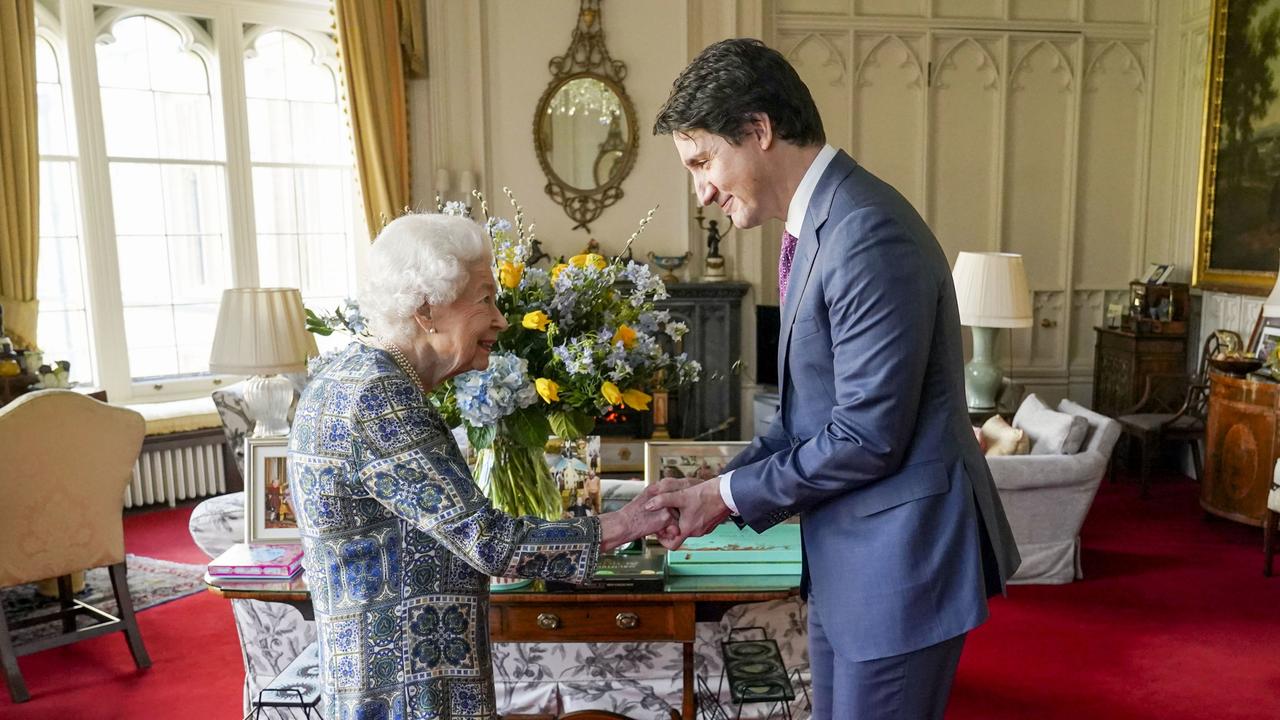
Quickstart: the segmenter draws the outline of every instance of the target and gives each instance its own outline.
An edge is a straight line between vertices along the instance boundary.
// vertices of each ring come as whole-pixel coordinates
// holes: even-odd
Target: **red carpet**
[[[1084,529],[1086,580],[1064,586],[1018,586],[993,604],[991,621],[969,636],[948,714],[949,720],[1230,720],[1280,717],[1280,578],[1261,577],[1260,530],[1202,516],[1193,483],[1155,484],[1151,499],[1141,500],[1134,484],[1104,485]],[[198,717],[209,720],[239,718],[242,669],[236,633],[226,601],[205,593],[145,611],[138,616],[154,667],[137,672],[121,636],[102,637],[19,660],[34,699],[16,707],[0,691],[0,717],[4,720],[100,720]],[[202,561],[185,530],[189,508],[131,514],[126,521],[128,551],[185,562]]]

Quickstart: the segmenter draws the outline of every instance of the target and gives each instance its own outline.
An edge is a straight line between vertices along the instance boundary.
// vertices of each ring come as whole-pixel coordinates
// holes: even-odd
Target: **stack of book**
[[[778,524],[759,534],[750,529],[739,529],[735,524],[725,522],[703,537],[689,538],[680,548],[666,553],[668,590],[713,590],[780,589],[798,586],[802,567],[800,525],[793,523]]]
[[[207,571],[209,576],[223,581],[232,580],[256,581],[290,579],[301,570],[303,553],[300,544],[236,543],[208,564]]]

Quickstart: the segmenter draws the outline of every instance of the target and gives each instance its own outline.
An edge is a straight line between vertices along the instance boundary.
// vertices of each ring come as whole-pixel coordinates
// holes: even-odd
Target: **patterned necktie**
[[[785,302],[786,293],[793,260],[798,241],[797,237],[784,230],[781,253],[778,266],[778,284],[780,296],[780,304]]]

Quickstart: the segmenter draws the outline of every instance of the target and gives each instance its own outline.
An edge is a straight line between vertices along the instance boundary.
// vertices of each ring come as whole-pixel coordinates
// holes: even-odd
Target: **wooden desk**
[[[1147,377],[1152,374],[1186,372],[1186,334],[1138,334],[1119,329],[1095,327],[1096,337],[1092,407],[1094,411],[1113,417],[1128,410],[1141,399]]]
[[[1236,521],[1253,525],[1262,525],[1267,511],[1267,497],[1277,458],[1280,454],[1280,383],[1256,381],[1211,371],[1206,444],[1206,458],[1200,503],[1207,512]]]
[[[695,719],[694,684],[694,645],[697,622],[718,620],[732,605],[781,599],[798,594],[798,588],[784,585],[769,589],[709,591],[673,591],[646,593],[604,593],[546,592],[537,581],[529,589],[490,594],[490,642],[680,642],[683,652],[683,693],[681,718]],[[235,583],[227,584],[206,575],[204,579],[209,591],[228,599],[249,599],[287,603],[299,609],[307,620],[314,620],[314,615],[304,573],[289,582]]]

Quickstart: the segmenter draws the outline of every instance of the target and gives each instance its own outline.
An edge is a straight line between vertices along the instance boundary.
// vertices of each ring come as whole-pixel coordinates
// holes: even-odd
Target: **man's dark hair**
[[[807,146],[825,143],[825,135],[820,115],[809,91],[794,69],[781,54],[758,40],[744,38],[720,41],[704,49],[674,81],[671,94],[657,115],[653,131],[656,136],[699,129],[721,136],[736,145],[745,137],[752,113],[763,113],[769,117],[776,136],[797,145]]]

